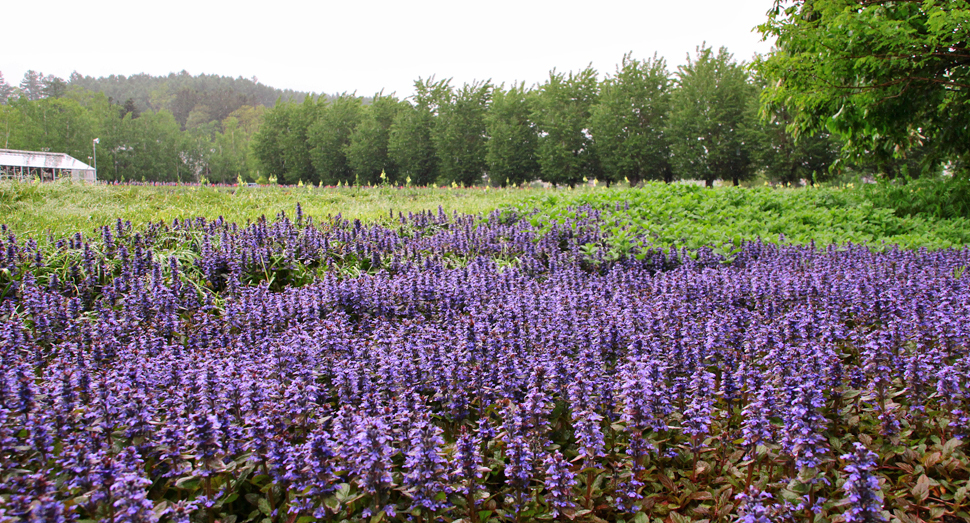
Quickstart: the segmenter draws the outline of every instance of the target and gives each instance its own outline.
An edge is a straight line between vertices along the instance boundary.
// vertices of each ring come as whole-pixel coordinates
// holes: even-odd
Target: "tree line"
[[[266,109],[278,100],[304,99],[308,93],[277,89],[260,84],[257,80],[206,75],[191,76],[185,71],[157,77],[141,74],[128,77],[116,75],[98,79],[73,73],[68,80],[30,70],[17,87],[8,84],[0,72],[0,148],[63,152],[90,163],[94,162],[95,153],[93,140],[97,137],[97,163],[99,179],[111,181],[152,181],[171,182],[210,179],[227,182],[251,178],[258,168],[252,159],[250,140]]]
[[[59,96],[31,100],[26,97],[13,97],[0,107],[0,148],[66,153],[92,165],[96,154],[98,179],[108,181],[195,182],[207,177],[221,181],[232,181],[249,176],[257,170],[249,149],[250,139],[266,109],[261,106],[242,105],[220,121],[213,121],[183,130],[170,110],[136,112],[122,104],[114,104],[103,94],[74,87]]]
[[[592,66],[569,74],[553,70],[540,86],[494,85],[486,81],[454,86],[449,80],[421,79],[415,82],[415,95],[405,100],[380,95],[367,105],[354,95],[342,95],[330,100],[279,103],[267,112],[258,131],[253,136],[252,149],[261,173],[275,178],[279,183],[436,185],[514,185],[540,180],[559,186],[572,186],[592,180],[607,184],[684,179],[741,182],[763,172],[782,182],[819,181],[830,176],[829,167],[837,160],[840,144],[826,132],[795,142],[788,133],[784,113],[764,121],[759,113],[759,97],[764,85],[750,65],[737,62],[727,50],[700,46],[688,63],[671,72],[663,58],[636,59],[626,54],[615,71],[601,80]]]
[[[766,86],[758,64],[739,63],[725,48],[715,49],[701,45],[687,63],[671,70],[663,58],[635,59],[629,54],[601,81],[593,67],[566,73],[553,70],[541,85],[495,85],[487,80],[456,86],[448,79],[417,79],[413,96],[403,99],[380,93],[370,99],[347,93],[327,97],[303,93],[302,99],[280,91],[271,105],[248,91],[256,82],[201,76],[195,81],[186,73],[174,74],[138,102],[131,95],[122,102],[106,93],[108,85],[152,84],[143,77],[93,79],[74,74],[68,82],[29,71],[17,89],[0,80],[0,142],[6,148],[65,152],[82,160],[92,156],[92,138],[100,138],[96,155],[101,180],[194,181],[334,185],[366,184],[427,185],[515,185],[540,180],[559,186],[572,186],[594,180],[607,184],[685,179],[740,182],[760,174],[778,182],[821,181],[831,176],[844,141],[825,131],[795,136],[792,116],[779,104],[766,109],[759,103]],[[916,175],[940,167],[919,162],[920,150],[905,158],[879,157],[876,164],[861,156],[848,167],[865,172]]]

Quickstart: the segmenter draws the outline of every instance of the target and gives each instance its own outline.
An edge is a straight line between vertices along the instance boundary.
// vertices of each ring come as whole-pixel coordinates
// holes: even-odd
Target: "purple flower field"
[[[525,216],[496,213],[483,217],[427,213],[394,217],[393,227],[297,214],[241,225],[199,219],[134,229],[123,221],[91,237],[76,235],[39,242],[5,235],[0,254],[0,521],[233,522],[372,521],[624,521],[628,522],[743,521],[967,521],[970,508],[965,438],[970,434],[970,250],[912,251],[851,245],[824,248],[745,242],[728,261],[711,250],[634,250],[616,259],[588,247],[606,242],[601,213],[589,209],[582,219],[540,229]]]

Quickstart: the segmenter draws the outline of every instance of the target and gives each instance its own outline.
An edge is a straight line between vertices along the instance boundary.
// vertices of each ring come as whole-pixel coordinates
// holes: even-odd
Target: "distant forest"
[[[96,78],[75,72],[67,79],[30,70],[17,85],[8,84],[0,71],[0,148],[63,152],[90,163],[94,161],[94,141],[97,137],[98,179],[110,181],[198,181],[210,175],[221,181],[252,180],[258,171],[249,149],[250,138],[257,128],[265,111],[279,103],[293,103],[311,100],[325,103],[331,96],[270,87],[252,79],[201,74],[194,76],[185,71],[162,76],[139,74],[130,76],[118,75]]]
[[[164,76],[154,76],[143,73],[129,76],[117,75],[96,78],[83,75],[75,71],[68,80],[34,71],[28,71],[19,86],[19,94],[32,101],[50,97],[63,97],[72,87],[106,95],[110,103],[121,105],[131,112],[138,114],[147,111],[169,110],[184,130],[188,124],[191,115],[197,123],[207,123],[213,121],[221,121],[242,106],[254,106],[273,107],[279,99],[285,102],[301,102],[311,93],[271,87],[258,82],[258,78],[248,78],[201,74],[194,76],[184,70]],[[4,103],[15,90],[12,86],[0,87],[0,103]],[[4,84],[3,77],[0,72],[0,83]]]
[[[30,70],[16,87],[7,83],[0,72],[0,148],[65,152],[83,161],[97,162],[99,180],[113,181],[314,184],[506,185],[542,181],[569,187],[590,181],[636,184],[648,180],[729,180],[736,184],[759,177],[782,183],[816,182],[832,178],[842,143],[825,131],[796,140],[787,132],[791,117],[783,112],[759,114],[759,98],[765,86],[756,66],[736,61],[727,50],[699,47],[689,63],[670,72],[663,57],[640,60],[625,56],[614,72],[602,78],[590,67],[578,72],[552,72],[541,86],[495,85],[487,81],[454,87],[449,80],[417,79],[415,95],[402,100],[392,96],[323,95],[272,88],[250,79],[182,72],[156,77],[145,74],[96,78],[75,73],[66,80]],[[924,164],[918,148],[906,158],[870,157],[865,164],[839,165],[862,173],[912,177],[941,170],[941,164]]]

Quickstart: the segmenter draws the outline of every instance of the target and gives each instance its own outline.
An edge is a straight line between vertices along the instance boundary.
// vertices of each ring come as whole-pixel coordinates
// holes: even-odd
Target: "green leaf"
[[[916,498],[919,503],[923,503],[929,496],[929,489],[930,487],[927,476],[924,474],[919,477],[916,484],[911,489],[912,495]]]
[[[969,488],[965,486],[960,488],[955,492],[954,497],[954,502],[958,505],[962,505],[963,501],[967,498],[968,489]]]
[[[669,516],[673,523],[691,523],[691,517],[681,515],[677,513],[670,513]]]
[[[198,489],[200,482],[199,478],[192,476],[187,476],[178,479],[175,483],[175,487],[191,491]]]
[[[945,443],[942,450],[943,456],[945,458],[949,458],[953,453],[962,443],[961,439],[957,438],[952,438]]]
[[[351,485],[347,483],[341,483],[338,487],[335,493],[336,499],[342,503],[346,503],[346,501],[351,497]]]

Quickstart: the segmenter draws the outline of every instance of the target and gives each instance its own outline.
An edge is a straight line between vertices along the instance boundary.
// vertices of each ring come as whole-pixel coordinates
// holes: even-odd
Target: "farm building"
[[[35,177],[43,181],[50,181],[67,178],[76,181],[97,182],[96,169],[64,153],[43,152],[0,149],[0,179],[8,179],[29,180]]]

